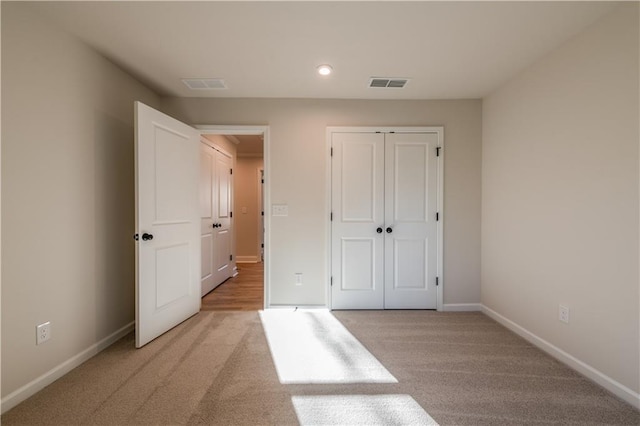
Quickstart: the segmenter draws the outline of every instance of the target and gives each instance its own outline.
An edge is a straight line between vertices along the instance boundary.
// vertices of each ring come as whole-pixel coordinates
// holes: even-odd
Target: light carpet
[[[442,313],[426,311],[343,311],[332,313],[345,327],[399,382],[392,383],[281,384],[271,357],[264,331],[257,312],[212,312],[200,313],[141,349],[135,349],[132,333],[2,416],[2,425],[132,425],[145,424],[168,425],[294,425],[302,423],[293,401],[306,397],[328,397],[408,395],[439,425],[640,425],[640,412],[552,358],[481,313]]]

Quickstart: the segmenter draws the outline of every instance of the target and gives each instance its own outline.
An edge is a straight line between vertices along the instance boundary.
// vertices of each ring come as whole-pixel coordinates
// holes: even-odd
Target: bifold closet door
[[[436,309],[437,298],[436,281],[437,259],[437,226],[436,222],[437,204],[437,168],[436,149],[438,142],[438,134],[420,133],[394,133],[385,135],[385,236],[384,273],[385,277],[384,306],[388,309]]]
[[[384,134],[376,133],[334,133],[332,139],[333,156],[332,161],[332,288],[332,309],[380,309],[384,307],[384,275],[383,271],[384,241]]]
[[[435,309],[437,304],[436,276],[437,264],[437,227],[436,223],[438,179],[436,152],[439,136],[435,133],[332,133],[332,280],[331,293],[333,309]]]
[[[231,258],[232,246],[231,239],[231,157],[212,148],[205,143],[201,143],[200,172],[201,243],[201,295],[203,296],[212,290],[232,275]]]

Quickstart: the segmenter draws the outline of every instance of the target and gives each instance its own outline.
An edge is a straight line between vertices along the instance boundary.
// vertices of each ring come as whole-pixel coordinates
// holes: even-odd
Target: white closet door
[[[201,243],[202,247],[201,256],[201,296],[205,295],[233,275],[233,266],[231,258],[232,250],[232,236],[231,199],[232,183],[231,178],[232,158],[228,155],[215,149],[203,142],[201,143],[200,192],[201,226]]]
[[[231,207],[232,179],[232,158],[224,153],[216,151],[215,164],[214,196],[215,200],[214,207],[215,211],[214,213],[216,226],[214,229],[214,271],[216,287],[217,286],[233,275],[232,256],[232,211]]]
[[[332,208],[333,212],[332,231],[332,309],[379,309],[384,307],[383,262],[384,235],[376,229],[384,227],[384,135],[379,133],[334,133],[332,137],[333,156],[332,167]]]
[[[201,296],[203,296],[215,288],[216,285],[214,273],[215,268],[213,255],[214,251],[214,227],[215,219],[214,215],[215,209],[214,201],[215,169],[215,163],[216,151],[206,144],[201,142],[200,147],[200,200],[201,222]]]
[[[199,176],[199,131],[141,103],[135,102],[135,165],[136,229],[138,240],[136,247],[136,347],[142,346],[198,312],[200,307],[200,219],[198,194]]]
[[[437,300],[436,280],[437,260],[437,224],[436,220],[438,179],[436,152],[439,137],[433,133],[392,133],[385,136],[385,253],[384,257],[385,281],[384,307],[388,309],[435,309]]]

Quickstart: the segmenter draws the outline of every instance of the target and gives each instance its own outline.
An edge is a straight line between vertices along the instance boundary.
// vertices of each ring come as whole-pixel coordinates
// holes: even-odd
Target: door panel
[[[383,265],[381,261],[383,254],[383,235],[376,232],[377,228],[383,226],[384,204],[384,135],[372,133],[334,133],[332,139],[333,152],[332,173],[332,207],[334,214],[332,225],[332,308],[337,309],[371,309],[382,308],[384,302]]]
[[[393,257],[394,255],[393,266],[394,274],[393,281],[394,289],[425,289],[427,273],[425,269],[426,264],[424,260],[427,256],[426,241],[418,239],[401,239],[395,238],[393,244],[394,244]]]
[[[375,192],[376,186],[376,147],[375,140],[359,142],[347,142],[342,145],[342,161],[341,180],[340,184],[342,192],[340,213],[342,222],[364,222],[373,223],[376,211],[376,203],[380,202],[379,195]],[[357,173],[351,172],[357,170]]]
[[[213,236],[211,232],[207,234],[202,234],[201,239],[201,296],[203,296],[215,288],[213,270],[214,272],[213,249]]]
[[[216,182],[217,188],[216,187],[217,203],[217,217],[220,219],[225,219],[229,218],[230,208],[230,181],[231,159],[225,155],[218,152],[216,156],[216,174],[217,178]]]
[[[200,142],[200,182],[199,186],[200,196],[201,228],[201,289],[200,294],[203,296],[215,288],[216,283],[214,282],[216,278],[214,272],[215,268],[213,255],[214,249],[213,233],[214,215],[214,185],[215,177],[214,173],[215,161],[215,151],[205,143]]]
[[[199,133],[194,129],[137,101],[135,107],[136,136],[135,140],[136,232],[139,237],[136,247],[136,347],[142,346],[199,311],[200,237],[198,182],[199,178],[198,170],[199,158],[198,145]]]
[[[341,290],[345,291],[352,290],[356,290],[375,291],[375,282],[374,278],[375,274],[375,239],[342,238],[342,265]]]
[[[231,261],[232,248],[231,227],[232,223],[231,212],[231,205],[232,177],[231,173],[232,165],[232,158],[221,152],[216,151],[215,170],[216,177],[214,194],[215,198],[215,220],[220,226],[214,229],[214,256],[215,262],[214,273],[216,286],[232,276],[233,272],[232,259]]]
[[[200,178],[200,197],[201,219],[213,222],[213,167],[214,163],[213,156],[213,150],[205,144],[201,143],[200,168],[201,177]]]
[[[437,301],[436,279],[437,245],[436,203],[437,197],[437,169],[436,150],[438,139],[437,134],[423,133],[395,133],[386,135],[385,146],[387,167],[385,171],[385,185],[387,197],[385,207],[386,226],[391,228],[392,233],[385,233],[385,308],[394,309],[435,309]]]

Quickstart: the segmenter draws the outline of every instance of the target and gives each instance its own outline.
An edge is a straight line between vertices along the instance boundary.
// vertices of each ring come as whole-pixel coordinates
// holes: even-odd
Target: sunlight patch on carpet
[[[397,383],[397,381],[375,357],[328,311],[308,311],[300,310],[294,311],[271,310],[259,312],[279,379],[282,384],[345,383]]]
[[[318,396],[292,396],[292,402],[301,426],[322,425],[409,425],[413,426],[422,425],[439,425],[410,395],[322,395]]]

